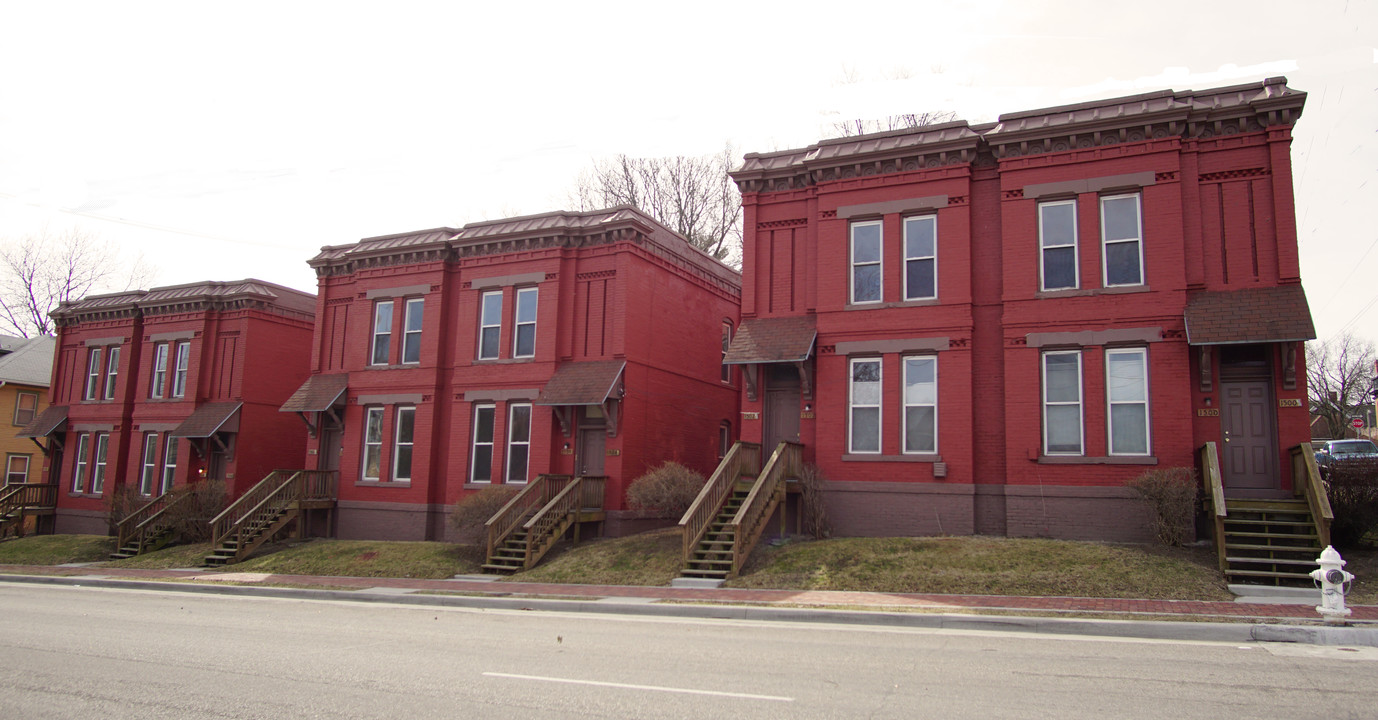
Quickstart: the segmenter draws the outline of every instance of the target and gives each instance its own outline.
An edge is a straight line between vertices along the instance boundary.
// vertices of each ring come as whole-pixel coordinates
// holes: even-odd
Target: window
[[[904,223],[905,267],[905,300],[931,299],[936,298],[936,216],[931,216],[905,218]]]
[[[77,445],[75,457],[72,490],[75,494],[84,492],[87,471],[89,444],[89,434],[82,433],[77,436]]]
[[[514,357],[533,357],[536,334],[537,306],[537,288],[519,288],[516,293],[516,316],[515,320]]]
[[[389,300],[376,303],[375,307],[370,365],[385,365],[389,362],[390,354],[390,345],[392,326],[393,302]]]
[[[483,293],[481,297],[481,307],[479,349],[478,359],[495,359],[499,357],[499,348],[501,324],[502,302],[502,291],[493,291]]]
[[[881,263],[882,231],[881,220],[854,223],[850,226],[851,240],[851,303],[862,303],[879,302],[882,297],[882,268]]]
[[[30,456],[25,454],[9,454],[7,457],[7,469],[5,482],[12,485],[26,483],[28,479],[28,473],[30,460]]]
[[[404,334],[402,346],[402,364],[416,364],[420,362],[421,349],[421,337],[423,321],[424,301],[421,297],[406,300],[404,315]]]
[[[1109,454],[1114,455],[1147,455],[1149,451],[1148,397],[1147,391],[1146,350],[1142,348],[1106,350],[1107,391],[1109,426]]]
[[[904,453],[937,453],[937,406],[936,357],[904,357]]]
[[[414,440],[415,407],[399,407],[396,412],[396,423],[392,479],[396,481],[409,482],[411,478]]]
[[[178,438],[168,435],[166,441],[166,446],[163,459],[162,470],[162,480],[160,489],[160,493],[167,493],[172,489],[174,480],[177,463],[178,447]]]
[[[172,396],[178,398],[185,397],[190,349],[190,342],[181,342],[177,344],[175,357],[173,383]]]
[[[475,410],[470,482],[490,482],[492,478],[492,461],[495,425],[495,405],[475,405]]]
[[[881,416],[881,361],[877,359],[851,359],[849,453],[880,453]]]
[[[116,382],[118,375],[118,366],[121,352],[119,346],[113,346],[109,348],[106,372],[104,394],[104,399],[111,400],[115,399],[116,389]]]
[[[159,343],[154,346],[153,371],[150,394],[151,398],[160,398],[164,397],[166,378],[167,373],[168,347],[166,343]]]
[[[528,468],[532,406],[528,404],[510,404],[509,409],[508,438],[506,473],[506,481],[510,483],[525,483],[528,478]]]
[[[16,405],[13,424],[17,426],[26,426],[34,420],[38,403],[38,393],[22,392],[17,392],[16,399]]]
[[[144,434],[143,455],[140,478],[139,493],[146,496],[153,493],[154,483],[157,469],[156,462],[156,457],[158,446],[158,434],[152,432]]]
[[[1076,289],[1079,284],[1077,255],[1076,204],[1074,200],[1040,203],[1038,207],[1039,215],[1041,290]]]
[[[1142,262],[1142,239],[1140,198],[1138,194],[1101,197],[1101,221],[1103,248],[1104,278],[1105,287],[1139,285],[1143,283]]]
[[[102,494],[106,472],[109,437],[109,433],[96,433],[96,448],[91,491],[95,494]]]
[[[730,383],[732,378],[731,370],[731,366],[726,363],[726,357],[731,341],[733,327],[731,322],[725,320],[722,324],[722,363],[720,373],[720,378],[723,383]]]
[[[362,479],[366,481],[376,481],[380,479],[383,416],[383,407],[371,407],[366,409],[364,446],[363,450]]]
[[[1046,352],[1042,357],[1043,365],[1044,416],[1044,454],[1079,455],[1083,453],[1081,366],[1081,355],[1079,351]]]
[[[93,347],[88,350],[88,371],[83,396],[83,400],[93,400],[97,399],[100,376],[102,371],[101,358],[101,347]]]

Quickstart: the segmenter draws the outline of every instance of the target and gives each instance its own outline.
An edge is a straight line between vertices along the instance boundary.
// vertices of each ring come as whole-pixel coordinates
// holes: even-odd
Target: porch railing
[[[555,543],[572,522],[577,522],[577,512],[587,509],[603,509],[603,489],[607,478],[602,476],[586,477],[580,476],[569,482],[547,503],[536,512],[523,526],[527,532],[523,566],[529,569]]]
[[[760,466],[761,446],[755,443],[739,442],[733,445],[678,523],[681,530],[683,559],[686,564],[692,559],[693,552],[742,474],[755,474]]]
[[[802,444],[781,441],[761,471],[757,480],[729,526],[732,530],[733,544],[733,564],[729,575],[735,575],[740,569],[762,533],[771,513],[784,498],[787,478],[800,476],[803,464]]]
[[[571,476],[542,474],[531,481],[485,523],[486,545],[486,557],[493,557],[497,549],[503,545],[509,535],[524,524],[532,514],[545,505],[571,481]]]
[[[117,525],[117,539],[116,548],[121,549],[132,543],[136,543],[141,551],[146,542],[166,528],[165,521],[171,515],[170,511],[190,497],[190,493],[169,491],[154,498],[119,521]]]
[[[1223,573],[1227,572],[1225,540],[1225,522],[1227,513],[1216,443],[1212,441],[1204,444],[1200,450],[1200,459],[1203,477],[1211,502],[1219,569]]]
[[[219,547],[229,540],[236,540],[241,552],[246,550],[245,540],[250,539],[285,511],[302,502],[334,500],[336,471],[316,470],[275,470],[238,499],[211,521],[213,547]]]
[[[24,515],[32,508],[55,508],[57,496],[57,485],[50,483],[17,483],[0,486],[0,519],[9,519],[16,524],[18,534],[23,535]]]
[[[1330,530],[1334,517],[1328,498],[1327,490],[1319,472],[1311,442],[1304,442],[1290,449],[1294,495],[1304,495],[1316,527],[1319,543],[1323,548],[1330,545]]]

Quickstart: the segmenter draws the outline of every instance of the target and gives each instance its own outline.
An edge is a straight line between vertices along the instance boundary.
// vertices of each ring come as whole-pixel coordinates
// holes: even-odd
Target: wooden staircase
[[[240,561],[295,520],[299,536],[305,535],[303,512],[313,509],[334,509],[336,471],[306,470],[275,470],[228,507],[211,522],[213,551],[205,557],[205,565],[224,565]]]
[[[57,484],[23,483],[7,484],[0,488],[0,539],[11,537],[23,537],[26,531],[26,518],[33,516],[51,516],[55,511],[57,492]]]
[[[527,485],[485,523],[487,539],[487,562],[481,567],[487,573],[510,574],[531,568],[572,528],[577,542],[580,523],[593,521],[602,522],[605,518],[603,497],[606,483],[606,477],[570,477],[566,475],[541,475]]]
[[[784,501],[787,479],[798,476],[802,466],[802,446],[797,443],[785,442],[779,444],[763,467],[760,466],[760,445],[752,443],[735,443],[679,523],[683,539],[683,577],[719,580],[735,577],[764,531],[766,523]]]
[[[123,559],[162,548],[174,539],[175,531],[173,519],[177,508],[187,502],[193,495],[184,490],[165,492],[127,516],[118,523],[116,528],[117,550],[110,555],[110,559]]]

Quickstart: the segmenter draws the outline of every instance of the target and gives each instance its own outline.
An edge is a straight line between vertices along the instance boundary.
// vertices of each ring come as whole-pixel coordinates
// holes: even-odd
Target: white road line
[[[793,702],[794,698],[788,697],[681,688],[574,679],[491,672],[483,672],[483,676],[571,684],[677,693],[726,697],[785,702]]]

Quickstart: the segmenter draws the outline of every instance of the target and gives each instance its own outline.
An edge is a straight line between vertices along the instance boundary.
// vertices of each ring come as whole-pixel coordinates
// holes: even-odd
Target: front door
[[[604,460],[606,453],[606,442],[607,436],[606,427],[594,426],[583,426],[578,430],[578,446],[576,458],[576,475],[584,477],[604,476]]]
[[[798,370],[791,365],[774,364],[766,366],[766,386],[764,408],[762,462],[764,463],[781,441],[798,442],[800,435],[800,413],[801,391]]]
[[[1277,495],[1280,490],[1276,425],[1270,382],[1266,380],[1240,380],[1221,382],[1222,408],[1221,470],[1223,483],[1228,494],[1237,497],[1267,497]]]
[[[342,434],[340,429],[336,427],[322,428],[319,447],[318,470],[339,471],[340,457],[342,451]]]

